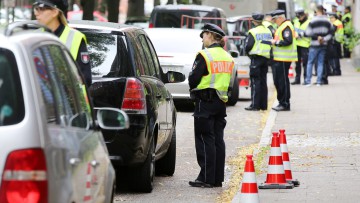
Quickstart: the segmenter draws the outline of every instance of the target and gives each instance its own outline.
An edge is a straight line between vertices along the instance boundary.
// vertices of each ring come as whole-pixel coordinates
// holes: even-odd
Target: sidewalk
[[[307,87],[300,85],[291,86],[291,112],[279,112],[271,111],[267,123],[270,124],[269,130],[264,132],[259,145],[264,146],[270,145],[271,139],[271,132],[281,129],[285,129],[287,137],[287,144],[289,152],[293,179],[300,180],[300,186],[293,189],[263,189],[259,190],[259,194],[260,202],[274,202],[278,203],[283,202],[309,203],[330,202],[342,203],[347,202],[359,202],[360,196],[360,102],[360,74],[353,68],[349,59],[341,59],[342,76],[329,76],[329,85]],[[268,168],[268,157],[265,158],[266,165],[261,169],[264,173],[257,177],[258,185],[266,180]],[[313,77],[311,82],[315,82],[315,77]],[[277,106],[277,100],[273,105]]]

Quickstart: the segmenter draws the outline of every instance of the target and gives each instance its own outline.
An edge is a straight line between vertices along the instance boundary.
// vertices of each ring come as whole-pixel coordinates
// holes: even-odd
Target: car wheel
[[[154,139],[152,139],[150,146],[149,152],[145,161],[143,164],[137,167],[133,168],[132,173],[132,179],[130,179],[130,187],[134,190],[140,192],[145,192],[150,193],[153,189],[153,182],[155,174],[155,146]]]
[[[171,141],[167,152],[164,157],[163,157],[159,160],[156,163],[156,174],[159,175],[166,175],[171,176],[173,175],[175,171],[176,159],[176,130],[174,125],[174,129],[172,135]]]
[[[239,92],[239,84],[238,79],[237,77],[234,81],[233,86],[231,93],[231,94],[228,100],[227,105],[234,106],[238,102]]]

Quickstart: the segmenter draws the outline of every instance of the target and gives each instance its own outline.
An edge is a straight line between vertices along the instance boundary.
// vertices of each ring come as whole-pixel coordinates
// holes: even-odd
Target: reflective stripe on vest
[[[208,48],[203,50],[199,52],[204,58],[206,62],[207,68],[209,75],[203,76],[200,82],[194,90],[200,90],[210,88],[216,89],[217,93],[219,97],[222,101],[227,102],[228,98],[227,94],[231,78],[232,73],[234,66],[234,60],[223,48],[219,47],[212,48]]]
[[[340,43],[342,43],[344,38],[344,30],[343,25],[341,21],[337,19],[338,20],[335,20],[333,24],[337,27],[336,29],[335,36],[335,40]]]
[[[85,35],[78,31],[69,27],[70,26],[65,26],[64,30],[61,35],[60,38],[60,39],[66,46],[69,49],[72,56],[75,61],[77,58],[78,53],[80,46],[82,38],[83,39],[84,39],[86,43],[86,39]]]
[[[287,46],[273,46],[273,50],[274,60],[277,61],[282,61],[289,62],[296,61],[298,60],[297,55],[297,50],[295,34],[294,28],[290,21],[286,20],[286,21],[282,23],[276,31],[275,34],[274,39],[277,40],[283,40],[283,38],[282,33],[285,28],[288,27],[291,29],[291,33],[293,38],[293,42],[291,45]]]
[[[271,46],[267,44],[261,43],[261,41],[271,41],[272,39],[272,34],[270,30],[262,25],[258,26],[249,30],[249,32],[253,37],[255,41],[255,42],[252,48],[249,53],[249,55],[257,55],[262,56],[268,58],[270,58],[270,54]]]
[[[299,36],[301,34],[299,33],[304,33],[309,24],[310,20],[308,18],[306,21],[301,24],[300,23],[299,21],[295,21],[294,23],[294,27],[295,31]],[[310,47],[310,43],[311,39],[308,37],[302,37],[297,39],[296,38],[297,44],[296,42],[297,46],[306,47],[306,48]]]

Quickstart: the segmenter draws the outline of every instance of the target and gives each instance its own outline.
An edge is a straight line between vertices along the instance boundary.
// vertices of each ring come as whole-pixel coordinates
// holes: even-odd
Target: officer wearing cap
[[[298,59],[295,69],[296,73],[295,80],[290,84],[294,85],[301,84],[301,76],[302,68],[304,73],[303,74],[304,79],[305,81],[306,73],[306,67],[308,59],[308,56],[310,44],[310,38],[306,37],[301,37],[307,28],[310,22],[310,21],[305,13],[303,9],[300,9],[295,12],[298,20],[294,21],[295,34],[296,38],[297,49]]]
[[[330,41],[330,45],[328,47],[328,59],[331,68],[329,68],[330,70],[329,75],[341,75],[340,59],[341,57],[341,44],[343,43],[344,33],[343,25],[341,21],[337,18],[339,16],[334,12],[329,12],[328,15],[330,17],[330,21],[333,25],[334,38]]]
[[[201,169],[199,174],[194,181],[189,181],[189,185],[193,187],[221,187],[224,180],[225,154],[224,129],[226,125],[226,103],[228,99],[228,91],[234,66],[234,59],[223,48],[225,43],[223,38],[225,34],[221,28],[214,24],[206,23],[202,29],[200,36],[203,40],[204,49],[198,52],[191,71],[188,78],[191,96],[195,102],[194,117],[195,145],[198,163]]]
[[[50,28],[60,39],[66,46],[69,49],[72,56],[79,66],[81,74],[83,77],[85,82],[88,87],[91,85],[92,81],[91,71],[90,60],[89,54],[87,48],[85,35],[78,31],[69,27],[67,23],[66,16],[68,5],[67,0],[36,0],[33,6],[33,10],[37,21],[42,24]]]
[[[272,35],[273,38],[276,30],[276,23],[275,25],[272,21],[272,17],[271,12],[267,12],[269,13],[265,13],[264,18],[262,22],[263,25],[271,31]]]
[[[272,14],[273,19],[278,26],[274,38],[271,42],[273,50],[274,59],[273,60],[272,69],[274,84],[277,91],[277,97],[279,105],[271,109],[277,111],[290,111],[290,85],[288,75],[290,66],[293,61],[297,62],[297,48],[296,44],[295,31],[293,26],[291,22],[285,18],[285,10],[275,10]]]
[[[272,35],[271,31],[262,24],[264,16],[263,14],[257,12],[252,14],[252,21],[255,27],[249,30],[249,34],[245,42],[245,51],[251,60],[250,67],[251,93],[251,102],[250,106],[245,108],[245,110],[252,111],[267,110],[268,91],[267,86],[267,81],[268,61],[270,58],[270,54],[271,48],[270,43],[272,39]]]

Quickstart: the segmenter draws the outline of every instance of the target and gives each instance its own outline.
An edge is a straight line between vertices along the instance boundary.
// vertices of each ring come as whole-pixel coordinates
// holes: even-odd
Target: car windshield
[[[18,69],[15,58],[12,52],[8,50],[0,48],[0,126],[12,125],[20,122],[24,117],[25,113],[23,96]]]
[[[125,36],[122,36],[115,33],[110,32],[100,32],[93,30],[81,30],[86,36],[88,43],[88,48],[91,60],[92,74],[95,77],[116,77],[129,75],[129,71],[132,69],[129,66],[129,59]]]
[[[202,49],[202,42],[201,38],[197,35],[192,37],[179,37],[174,40],[174,37],[170,35],[165,36],[155,32],[154,33],[148,32],[148,34],[158,54],[167,53],[180,53],[195,54]],[[171,44],[171,46],[168,45]]]

